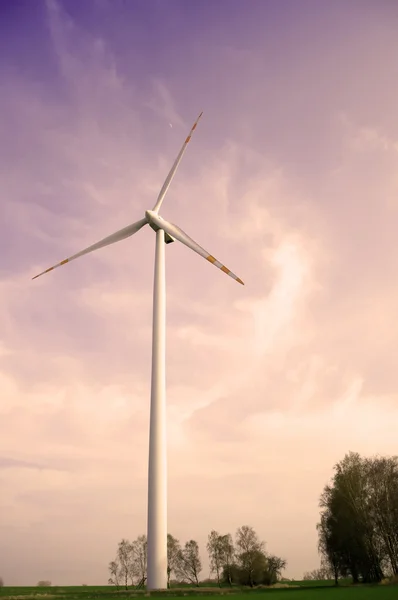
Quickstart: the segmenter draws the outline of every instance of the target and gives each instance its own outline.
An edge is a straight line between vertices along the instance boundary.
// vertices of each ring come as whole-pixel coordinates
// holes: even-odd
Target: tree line
[[[334,473],[331,483],[325,486],[320,498],[320,520],[317,525],[318,537],[318,548],[321,558],[321,568],[304,574],[304,579],[334,579],[337,586],[340,578],[351,577],[354,583],[378,583],[390,576],[398,580],[398,457],[362,457],[357,453],[350,452],[334,468]],[[245,525],[237,529],[234,540],[231,534],[221,534],[213,529],[208,536],[206,548],[209,557],[210,571],[219,585],[271,585],[280,579],[282,571],[286,568],[286,560],[266,552],[265,545],[252,527]],[[108,582],[118,587],[145,586],[147,571],[147,540],[145,535],[140,535],[132,543],[125,538],[119,543],[115,559],[109,563],[110,576]],[[168,588],[172,582],[199,585],[202,568],[199,546],[195,540],[189,540],[183,546],[172,534],[167,535],[167,576]],[[39,581],[39,587],[52,585],[50,581]],[[0,576],[0,588],[5,584]]]
[[[335,465],[333,478],[330,485],[326,485],[320,498],[320,521],[317,525],[318,535],[318,548],[321,555],[324,572],[331,574],[337,586],[340,577],[351,577],[354,583],[377,583],[390,576],[398,577],[398,457],[379,457],[365,458],[356,453],[351,452]]]
[[[226,584],[231,585],[236,584],[252,586],[261,584],[270,585],[276,582],[286,567],[286,560],[266,552],[264,542],[260,540],[254,529],[249,526],[238,527],[234,541],[231,534],[221,534],[214,530],[210,532],[206,547],[209,558],[210,572],[214,575],[219,586]],[[123,587],[128,590],[129,585],[141,587],[145,586],[147,571],[147,539],[145,535],[140,535],[132,543],[125,538],[119,543],[115,559],[109,563],[110,576],[108,582],[118,588]],[[168,533],[167,540],[167,584],[169,588],[172,582],[193,584],[199,586],[202,565],[198,543],[194,540],[189,540],[182,546],[178,539]]]

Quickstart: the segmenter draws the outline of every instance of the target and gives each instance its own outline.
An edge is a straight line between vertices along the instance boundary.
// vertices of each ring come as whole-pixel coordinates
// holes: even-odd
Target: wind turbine
[[[159,213],[162,203],[193,133],[203,113],[201,113],[192,127],[160,191],[156,202],[152,210],[146,210],[144,218],[120,230],[40,273],[34,279],[84,255],[132,236],[147,224],[156,232],[155,266],[154,275],[153,303],[152,362],[150,418],[149,447],[148,490],[147,555],[147,590],[167,589],[167,460],[166,415],[165,340],[165,309],[166,305],[165,284],[165,245],[177,240],[213,264],[241,284],[244,282],[191,238],[180,228],[162,218]]]

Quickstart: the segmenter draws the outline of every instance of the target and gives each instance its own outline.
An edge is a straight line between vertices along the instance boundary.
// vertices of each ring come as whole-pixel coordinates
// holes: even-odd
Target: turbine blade
[[[144,218],[116,232],[70,257],[49,268],[31,279],[35,279],[46,273],[47,273],[67,263],[84,255],[106,246],[107,246],[131,236],[140,230],[148,221]]]
[[[203,113],[201,112],[191,129],[168,175],[160,191],[155,205],[152,210],[155,212],[159,212],[161,206],[164,198],[170,185],[188,144],[191,138],[192,134],[196,127]]]
[[[243,281],[207,251],[191,238],[180,228],[178,226],[167,221],[162,218],[158,217],[159,219],[158,223],[164,230],[167,233],[207,260],[212,264],[234,279],[240,284],[244,285]]]

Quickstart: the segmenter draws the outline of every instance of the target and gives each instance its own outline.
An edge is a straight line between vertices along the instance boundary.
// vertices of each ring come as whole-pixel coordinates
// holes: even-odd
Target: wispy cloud
[[[23,460],[7,457],[0,457],[0,469],[29,469],[42,470],[50,467],[40,464]]]
[[[186,126],[176,107],[176,104],[170,91],[165,83],[161,80],[157,78],[152,78],[152,89],[150,97],[145,103],[146,105],[160,117],[164,118],[168,124],[179,126]]]

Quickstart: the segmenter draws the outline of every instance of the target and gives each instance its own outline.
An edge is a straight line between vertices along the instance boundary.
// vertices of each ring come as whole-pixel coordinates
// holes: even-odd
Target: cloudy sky
[[[287,576],[296,577],[318,565],[316,529],[319,496],[335,465],[350,449],[368,455],[397,453],[398,221],[398,4],[392,0],[287,0],[130,0],[8,0],[0,5],[0,574],[8,585],[29,585],[45,578],[56,584],[105,584],[108,565],[122,536],[132,539],[146,531],[148,435],[154,235],[148,227],[130,239],[84,258],[32,282],[32,275],[137,219],[152,205],[187,132],[201,110],[205,111],[163,206],[163,215],[178,224],[246,282],[242,287],[178,243],[167,246],[169,531],[183,542],[194,537],[200,544],[204,561],[203,576],[208,576],[205,543],[210,529],[234,533],[239,525],[252,524],[270,551],[288,559]]]

